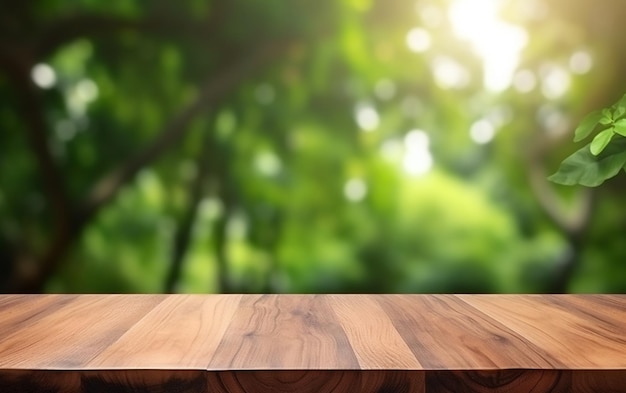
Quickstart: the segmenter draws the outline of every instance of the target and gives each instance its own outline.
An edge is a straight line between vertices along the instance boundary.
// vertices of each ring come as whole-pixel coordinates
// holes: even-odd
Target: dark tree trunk
[[[193,228],[196,221],[199,206],[205,193],[206,183],[208,177],[210,173],[209,158],[213,153],[212,140],[208,135],[205,139],[196,160],[197,172],[191,182],[189,188],[187,208],[180,221],[174,238],[171,263],[164,289],[165,293],[173,293],[181,275],[184,260],[190,245]]]

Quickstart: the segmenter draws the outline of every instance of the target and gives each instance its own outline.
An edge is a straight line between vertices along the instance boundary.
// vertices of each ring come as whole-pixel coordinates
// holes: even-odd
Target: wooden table
[[[217,393],[298,392],[361,392],[374,393],[433,392],[626,392],[626,296],[592,295],[579,296],[481,295],[0,295],[0,392],[213,392]]]

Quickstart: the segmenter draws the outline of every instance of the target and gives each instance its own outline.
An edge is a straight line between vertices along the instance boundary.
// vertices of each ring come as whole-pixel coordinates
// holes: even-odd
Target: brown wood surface
[[[626,296],[614,295],[5,295],[0,297],[0,392],[195,392],[238,393],[281,392],[583,392],[626,392]]]

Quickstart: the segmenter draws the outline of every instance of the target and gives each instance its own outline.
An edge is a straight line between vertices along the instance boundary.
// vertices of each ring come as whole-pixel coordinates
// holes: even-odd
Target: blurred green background
[[[571,142],[575,126],[586,113],[615,102],[626,90],[626,3],[622,0],[404,0],[193,0],[187,1],[73,0],[0,1],[0,292],[354,292],[475,293],[544,292],[622,292],[626,290],[624,174],[596,189],[558,186],[545,181],[563,158],[580,147]]]

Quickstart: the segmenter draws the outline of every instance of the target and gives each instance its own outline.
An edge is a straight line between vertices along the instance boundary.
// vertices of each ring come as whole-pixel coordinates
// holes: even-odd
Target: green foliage
[[[626,121],[626,94],[621,99],[609,108],[592,112],[583,119],[575,131],[574,141],[578,142],[590,136],[598,126],[609,126],[596,134],[591,143],[582,148],[564,160],[556,173],[549,177],[549,180],[565,185],[574,185],[579,184],[584,186],[593,187],[599,186],[607,180],[617,175],[621,169],[626,169]]]
[[[620,236],[626,215],[610,185],[596,195],[602,208],[587,215],[581,189],[551,187],[542,174],[571,147],[557,138],[571,119],[591,107],[600,107],[624,85],[623,28],[626,6],[610,0],[582,1],[575,8],[566,0],[503,0],[502,19],[521,28],[525,48],[509,59],[520,57],[507,86],[487,90],[485,70],[504,70],[507,53],[492,33],[475,25],[483,45],[472,45],[467,34],[456,34],[451,10],[458,0],[310,0],[76,1],[45,0],[8,3],[0,20],[0,255],[0,291],[10,288],[5,277],[24,279],[20,274],[42,271],[46,279],[33,289],[54,292],[469,292],[620,291],[626,253]],[[593,140],[565,161],[553,180],[567,184],[596,185],[619,172],[626,162],[626,100],[589,115],[575,131],[575,141]],[[55,81],[45,88],[32,82],[34,66],[49,66]],[[479,19],[482,6],[462,15]],[[571,265],[564,287],[555,285]],[[591,21],[604,20],[605,29],[596,29]]]
[[[575,132],[574,142],[578,142],[588,137],[594,130],[604,115],[602,111],[598,110],[591,113],[584,118],[576,129]]]
[[[604,150],[596,155],[591,150],[590,145],[587,145],[563,161],[557,173],[549,177],[549,180],[565,185],[574,185],[579,184],[584,186],[593,187],[599,186],[606,180],[616,176],[619,172],[626,164],[626,140],[619,139],[612,143]]]

